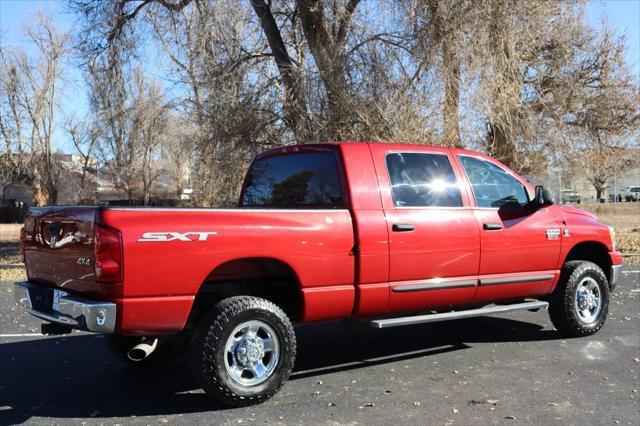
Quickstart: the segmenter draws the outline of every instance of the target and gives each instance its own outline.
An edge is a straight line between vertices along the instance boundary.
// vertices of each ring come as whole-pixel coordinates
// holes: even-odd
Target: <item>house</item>
[[[117,188],[117,177],[106,166],[98,166],[98,162],[92,158],[86,159],[82,156],[60,153],[56,153],[52,156],[59,162],[61,169],[58,184],[57,205],[89,204],[108,205],[144,205],[144,197],[141,191],[134,191],[132,200],[129,200],[129,195],[121,189]],[[158,160],[159,175],[155,178],[150,190],[151,197],[150,204],[155,205],[176,205],[189,201],[191,197],[191,189],[178,190],[175,180],[169,172],[163,168],[165,160]],[[0,202],[1,207],[29,207],[34,205],[34,199],[32,191],[28,184],[21,183],[11,183],[2,188],[2,198]],[[185,177],[189,178],[188,171],[181,170],[181,179],[186,182]]]

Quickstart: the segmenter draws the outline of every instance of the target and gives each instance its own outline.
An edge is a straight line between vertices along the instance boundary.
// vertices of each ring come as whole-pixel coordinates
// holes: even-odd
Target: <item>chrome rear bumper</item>
[[[73,296],[59,289],[51,289],[32,282],[15,282],[14,289],[15,301],[32,315],[51,322],[64,325],[77,329],[100,333],[114,333],[116,320],[116,307],[114,303],[89,300]],[[52,300],[43,300],[48,298]]]

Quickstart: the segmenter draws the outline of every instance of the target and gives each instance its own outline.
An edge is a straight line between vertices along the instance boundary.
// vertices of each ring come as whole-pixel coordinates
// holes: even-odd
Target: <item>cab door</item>
[[[468,178],[470,192],[476,205],[473,210],[480,229],[481,239],[481,258],[479,272],[479,285],[474,302],[486,302],[516,298],[540,296],[549,293],[559,276],[558,265],[561,247],[561,218],[555,206],[535,208],[529,202],[529,193],[525,182],[493,159],[468,154],[459,154],[458,159]]]
[[[390,283],[389,312],[411,311],[469,304],[475,295],[480,257],[480,233],[474,213],[469,207],[466,193],[461,190],[461,175],[453,165],[449,149],[443,148],[418,148],[414,150],[392,150],[372,143],[371,147],[377,171],[389,236],[389,279]]]

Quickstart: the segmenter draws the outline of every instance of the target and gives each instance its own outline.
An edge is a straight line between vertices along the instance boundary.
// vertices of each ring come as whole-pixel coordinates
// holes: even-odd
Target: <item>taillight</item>
[[[94,263],[95,267],[95,281],[105,283],[114,283],[122,281],[122,249],[121,236],[119,232],[102,226],[96,226],[95,231],[95,236],[94,249],[95,259]]]
[[[25,263],[26,259],[25,252],[26,236],[26,232],[24,227],[23,226],[20,230],[20,236],[19,253],[23,263]]]

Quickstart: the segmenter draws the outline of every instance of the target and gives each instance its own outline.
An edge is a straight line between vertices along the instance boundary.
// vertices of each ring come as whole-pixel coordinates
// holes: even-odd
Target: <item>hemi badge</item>
[[[548,229],[546,230],[546,234],[547,240],[555,240],[559,239],[561,233],[560,229],[555,228],[553,229]]]

